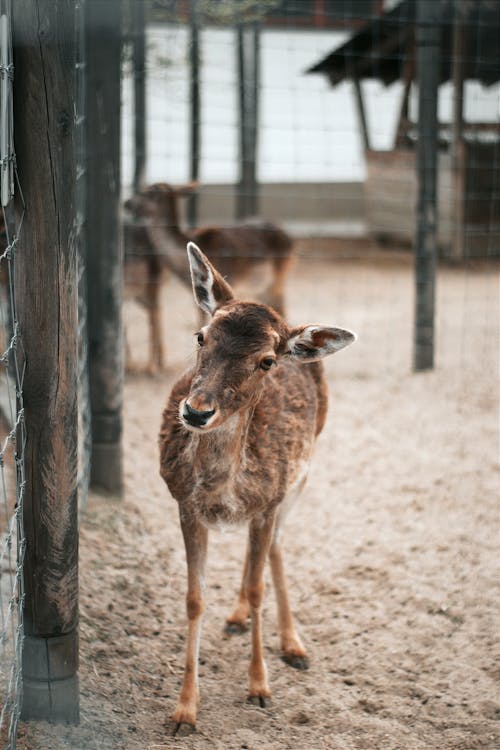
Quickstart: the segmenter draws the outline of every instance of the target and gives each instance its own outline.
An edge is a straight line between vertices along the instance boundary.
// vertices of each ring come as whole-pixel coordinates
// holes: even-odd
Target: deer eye
[[[269,370],[272,366],[276,364],[276,360],[272,357],[266,357],[261,360],[260,364],[260,368],[265,371]]]
[[[204,340],[204,336],[202,332],[197,332],[195,335],[197,340],[198,346],[201,347],[203,346]]]

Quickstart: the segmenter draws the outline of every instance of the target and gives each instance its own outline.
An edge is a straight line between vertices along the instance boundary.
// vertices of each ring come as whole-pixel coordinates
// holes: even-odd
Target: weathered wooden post
[[[239,24],[237,31],[237,52],[239,91],[240,163],[240,175],[236,207],[237,217],[241,219],[258,213],[258,187],[256,170],[257,164],[258,118],[258,107],[260,75],[260,39],[258,23],[247,25]]]
[[[121,318],[122,272],[122,246],[120,222],[120,103],[121,21],[121,0],[86,0],[86,47],[87,51],[86,86],[86,121],[87,177],[86,200],[87,204],[86,227],[90,395],[92,420],[91,485],[120,495],[122,489],[122,444],[123,341]]]
[[[75,183],[76,171],[74,133],[75,75],[75,0],[17,0],[13,5],[15,136],[18,172],[27,207],[16,253],[16,290],[19,327],[25,359],[23,392],[26,428],[24,518],[25,535],[24,584],[23,719],[74,722],[79,720],[78,665],[78,550],[77,507],[77,288],[75,230]]]
[[[414,338],[414,369],[418,371],[432,369],[434,365],[434,331],[437,213],[437,141],[438,137],[437,104],[438,92],[440,28],[442,10],[441,3],[434,0],[418,0],[417,9],[416,42],[418,88],[418,124],[417,169],[418,188],[416,242],[415,247],[415,276],[416,292]]]

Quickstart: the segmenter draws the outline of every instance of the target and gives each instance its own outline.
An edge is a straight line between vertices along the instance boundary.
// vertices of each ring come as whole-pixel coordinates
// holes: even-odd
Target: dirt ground
[[[207,606],[201,648],[201,703],[196,734],[171,739],[169,720],[181,681],[186,631],[184,554],[175,505],[158,474],[157,436],[162,409],[173,380],[192,360],[197,317],[188,291],[171,279],[164,289],[168,373],[159,378],[129,377],[125,384],[124,428],[125,498],[120,500],[92,494],[81,529],[81,724],[77,727],[52,727],[43,723],[21,724],[20,750],[358,750],[493,750],[500,747],[499,390],[499,266],[439,269],[437,292],[436,369],[422,374],[412,374],[413,278],[410,256],[395,252],[379,252],[348,242],[329,246],[304,242],[286,290],[291,322],[328,322],[356,330],[360,340],[326,362],[331,395],[329,416],[304,493],[288,520],[285,548],[291,596],[299,630],[309,650],[312,663],[308,672],[297,672],[280,661],[273,594],[269,579],[264,615],[265,648],[273,699],[264,710],[245,701],[250,648],[248,635],[225,637],[221,629],[237,593],[245,541],[245,529],[211,534],[207,584]],[[143,310],[129,302],[126,309],[127,332],[136,360],[145,362],[147,328]]]

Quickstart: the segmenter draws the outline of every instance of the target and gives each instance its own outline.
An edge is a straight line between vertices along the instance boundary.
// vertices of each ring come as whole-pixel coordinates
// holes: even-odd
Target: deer
[[[281,539],[284,519],[304,485],[315,442],[325,423],[329,397],[322,359],[354,342],[357,336],[347,329],[317,325],[289,326],[280,314],[267,304],[237,300],[230,285],[196,244],[189,241],[187,250],[195,302],[210,319],[195,335],[197,348],[195,364],[175,382],[163,413],[159,436],[160,474],[177,504],[187,563],[187,590],[186,601],[188,632],[183,682],[172,718],[173,734],[195,730],[199,699],[198,662],[204,601],[204,578],[209,530],[248,523],[248,540],[238,601],[225,623],[226,633],[245,632],[250,617],[251,647],[248,700],[263,708],[271,694],[263,654],[262,613],[265,562],[269,558],[276,598],[282,659],[293,668],[305,669],[309,667],[308,655],[293,622],[284,570]]]
[[[163,370],[165,365],[160,309],[160,286],[165,270],[169,270],[187,286],[191,286],[190,275],[185,255],[186,243],[191,240],[203,246],[208,257],[218,264],[219,270],[234,285],[248,278],[254,268],[264,264],[270,265],[271,281],[264,293],[264,300],[280,312],[284,314],[284,284],[292,262],[293,241],[289,235],[274,224],[266,222],[248,223],[232,226],[204,226],[188,232],[181,230],[179,218],[179,200],[193,194],[198,188],[198,183],[175,186],[165,183],[155,183],[140,190],[123,204],[132,220],[124,223],[126,288],[137,288],[137,264],[146,265],[146,278],[135,292],[136,299],[145,306],[148,312],[150,335],[150,351],[147,369],[151,375]]]

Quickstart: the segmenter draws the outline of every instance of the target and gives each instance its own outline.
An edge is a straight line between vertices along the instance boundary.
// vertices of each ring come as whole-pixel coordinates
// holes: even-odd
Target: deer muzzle
[[[191,426],[201,428],[206,426],[209,421],[215,414],[215,409],[205,410],[199,410],[191,407],[188,401],[186,400],[181,412],[183,420]]]

